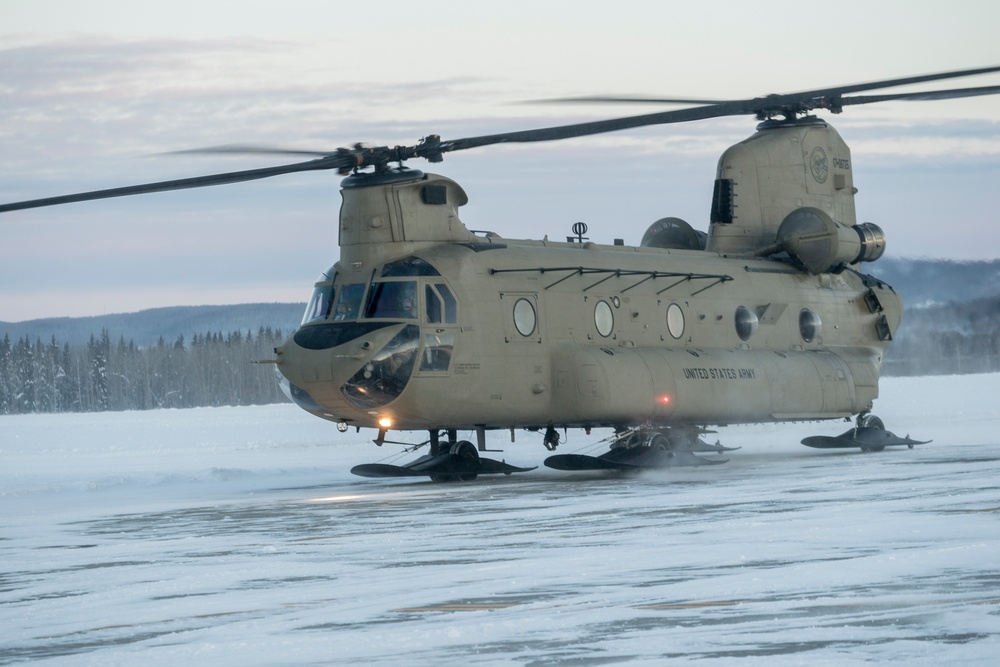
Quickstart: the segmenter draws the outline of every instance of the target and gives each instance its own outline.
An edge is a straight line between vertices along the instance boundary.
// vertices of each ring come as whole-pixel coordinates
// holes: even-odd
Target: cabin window
[[[521,335],[526,337],[531,335],[535,331],[536,323],[536,313],[533,305],[528,299],[522,298],[515,303],[513,310],[513,317],[515,326],[517,330]]]
[[[744,306],[739,306],[736,311],[735,316],[735,325],[736,331],[741,340],[746,341],[757,331],[759,324],[759,319],[755,312]]]
[[[666,320],[669,333],[674,339],[679,339],[683,336],[685,327],[685,320],[683,312],[681,308],[678,304],[674,303],[668,307],[666,314]]]
[[[417,296],[416,281],[400,281],[396,282],[377,282],[372,284],[363,316],[369,318],[415,319],[417,315]]]
[[[312,322],[325,320],[329,315],[333,299],[334,287],[331,283],[325,284],[317,284],[301,321],[302,325]]]
[[[333,311],[333,319],[336,321],[351,320],[357,319],[359,313],[365,286],[362,282],[355,284],[348,284],[341,287],[336,299]]]
[[[602,300],[597,303],[594,316],[595,320],[595,325],[599,334],[603,337],[608,337],[612,332],[614,325],[614,316],[611,307],[607,302]]]
[[[808,309],[804,309],[800,312],[799,323],[800,334],[803,340],[808,343],[813,341],[822,335],[822,323],[820,317],[815,313]]]

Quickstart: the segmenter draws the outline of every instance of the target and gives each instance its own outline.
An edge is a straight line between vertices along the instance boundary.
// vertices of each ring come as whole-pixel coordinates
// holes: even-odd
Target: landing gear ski
[[[858,448],[867,453],[884,451],[885,447],[900,446],[905,446],[911,449],[918,444],[926,444],[932,441],[919,441],[911,439],[908,435],[902,438],[885,429],[882,419],[869,413],[865,413],[858,416],[854,427],[838,436],[811,436],[802,440],[801,444],[814,448],[825,449],[845,449]]]
[[[457,440],[454,431],[449,431],[449,440],[441,441],[437,432],[432,430],[430,441],[430,453],[402,466],[389,464],[374,463],[355,466],[351,471],[355,475],[372,478],[428,476],[434,482],[473,481],[480,475],[493,474],[502,474],[509,475],[516,472],[526,472],[536,468],[524,468],[512,466],[503,461],[480,457],[478,448],[471,441]]]
[[[686,466],[698,466],[725,463],[729,459],[710,459],[694,454],[710,452],[719,454],[736,449],[706,443],[698,436],[708,431],[691,428],[671,428],[665,429],[635,428],[618,430],[612,440],[610,450],[598,456],[575,454],[555,455],[546,459],[543,464],[554,469],[569,471],[604,470],[623,472],[637,472],[642,470]]]

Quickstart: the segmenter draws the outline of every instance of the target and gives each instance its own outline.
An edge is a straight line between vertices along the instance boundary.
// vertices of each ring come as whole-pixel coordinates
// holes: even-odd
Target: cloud
[[[469,33],[443,44],[430,19],[418,34],[396,26],[368,44],[358,32],[306,39],[215,36],[208,38],[139,38],[80,36],[18,41],[0,53],[0,202],[271,165],[284,160],[270,156],[150,156],[168,151],[226,144],[253,144],[320,150],[361,142],[408,145],[433,132],[450,139],[644,113],[652,108],[515,104],[521,100],[633,88],[629,92],[718,96],[736,82],[752,93],[800,89],[805,76],[797,70],[669,59],[677,44],[637,42],[633,51],[617,53],[574,42],[551,62],[497,35],[480,34],[481,50]],[[46,295],[73,290],[81,303],[94,293],[167,295],[174,288],[178,299],[210,298],[218,290],[244,290],[248,295],[286,284],[290,300],[303,298],[316,274],[336,260],[337,177],[332,174],[300,174],[238,185],[99,202],[0,216],[0,319],[10,319],[29,302],[50,304]],[[652,220],[672,214],[705,228],[717,157],[728,146],[754,133],[755,119],[727,118],[697,123],[646,128],[560,142],[488,147],[448,155],[442,165],[411,165],[455,177],[472,198],[462,214],[467,224],[515,237],[560,236],[577,220],[587,221],[596,239],[624,236],[634,242]],[[856,107],[830,119],[852,147],[868,219],[906,221],[889,231],[891,247],[922,255],[946,247],[955,254],[990,251],[982,236],[971,246],[956,229],[946,245],[934,237],[943,214],[970,222],[1000,208],[995,188],[983,186],[1000,175],[1000,100],[983,98],[972,105],[937,103]],[[927,171],[932,166],[977,178],[946,177]],[[424,41],[428,46],[407,54],[404,43]],[[727,81],[706,76],[724,71]]]

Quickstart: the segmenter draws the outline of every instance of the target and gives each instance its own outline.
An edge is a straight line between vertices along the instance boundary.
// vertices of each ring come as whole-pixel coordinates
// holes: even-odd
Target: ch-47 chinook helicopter
[[[348,427],[377,429],[376,443],[382,445],[391,430],[428,432],[429,453],[406,465],[368,464],[353,469],[362,476],[426,476],[442,481],[529,470],[480,456],[489,429],[540,431],[547,449],[555,450],[563,429],[613,427],[609,451],[599,456],[554,455],[544,462],[552,468],[626,470],[706,461],[691,452],[727,450],[700,439],[708,425],[856,418],[855,426],[840,436],[805,438],[806,446],[875,450],[921,443],[892,434],[872,412],[884,354],[901,321],[902,300],[889,285],[862,272],[862,263],[877,260],[885,250],[885,235],[874,223],[856,223],[851,153],[835,128],[808,112],[883,101],[947,99],[999,93],[1000,86],[847,97],[850,93],[1000,71],[990,67],[733,101],[645,100],[696,105],[687,108],[603,121],[445,141],[432,134],[413,146],[340,148],[298,163],[0,205],[0,212],[87,200],[240,182],[296,172],[333,169],[344,175],[339,226],[340,260],[320,277],[300,328],[274,352],[279,379],[291,400],[310,413]],[[639,246],[588,243],[581,225],[567,241],[523,240],[470,231],[458,215],[468,196],[455,180],[404,166],[415,157],[439,163],[445,153],[503,143],[551,141],[650,125],[684,122],[732,115],[750,115],[760,122],[754,135],[726,150],[719,160],[707,234],[676,218],[663,218],[649,227]],[[225,152],[286,152],[249,147],[228,147]],[[458,439],[458,431],[475,431],[477,443]]]

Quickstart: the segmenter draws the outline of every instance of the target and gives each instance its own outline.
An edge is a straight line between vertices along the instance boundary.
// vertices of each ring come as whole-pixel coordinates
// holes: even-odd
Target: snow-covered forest
[[[85,318],[56,318],[19,323],[0,322],[0,414],[13,414],[249,405],[284,402],[271,366],[251,363],[273,358],[273,350],[293,328],[306,304],[261,303],[226,306],[176,307]],[[906,260],[883,257],[873,268],[873,273],[899,291],[906,305],[902,324],[886,355],[883,374],[892,377],[1000,372],[1000,261],[959,263],[939,260]]]
[[[197,334],[186,340],[183,334],[168,342],[161,338],[153,345],[140,345],[122,336],[115,338],[105,328],[83,344],[64,343],[52,335],[47,341],[25,337],[12,341],[9,334],[0,339],[0,414],[82,412],[271,404],[284,401],[271,366],[252,363],[273,358],[273,348],[284,341],[283,331],[261,326],[255,333],[251,330]],[[908,309],[899,334],[887,354],[883,373],[892,376],[960,374],[1000,371],[1000,297],[957,304],[943,304]]]
[[[959,303],[951,303],[909,308],[905,311],[902,325],[887,353],[884,371],[886,375],[902,376],[983,373],[1000,371],[1000,296]]]
[[[13,342],[8,335],[0,339],[0,414],[109,411],[267,404],[285,400],[276,383],[272,366],[253,363],[273,358],[273,348],[285,339],[280,330],[261,328],[256,331],[196,334],[188,341],[183,337],[142,347],[122,336],[114,341],[106,328],[83,345],[62,344],[53,335],[46,344],[39,337],[32,341],[25,337]]]

